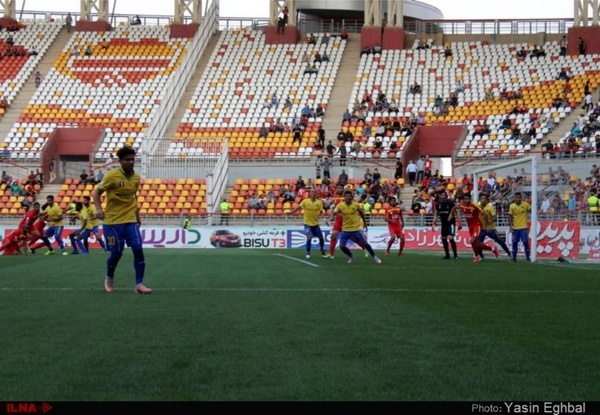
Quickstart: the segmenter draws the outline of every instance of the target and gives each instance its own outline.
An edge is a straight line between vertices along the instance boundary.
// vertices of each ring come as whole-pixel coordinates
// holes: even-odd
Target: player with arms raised
[[[395,197],[394,197],[389,200],[390,207],[386,209],[384,220],[387,222],[390,235],[390,239],[387,244],[385,255],[389,257],[390,250],[392,245],[396,239],[399,239],[399,247],[398,256],[402,255],[405,244],[405,239],[403,231],[404,225],[404,219],[402,214],[402,210],[398,205],[398,203]]]

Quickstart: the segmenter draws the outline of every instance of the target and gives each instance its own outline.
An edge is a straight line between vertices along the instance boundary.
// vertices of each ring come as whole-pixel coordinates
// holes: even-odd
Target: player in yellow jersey
[[[334,219],[335,215],[339,213],[343,217],[342,230],[340,234],[340,248],[349,258],[348,263],[353,263],[355,259],[352,253],[347,246],[347,242],[351,239],[355,241],[366,249],[376,263],[381,263],[381,261],[375,254],[372,248],[361,232],[361,222],[366,223],[364,213],[359,203],[353,201],[353,193],[348,190],[344,192],[344,202],[338,204],[332,212],[330,220]],[[367,227],[365,224],[365,231]]]
[[[81,225],[80,229],[76,230],[69,235],[69,238],[71,242],[72,250],[71,255],[78,255],[80,250],[82,255],[88,255],[89,253],[83,243],[91,233],[92,227],[88,212],[86,208],[84,203],[78,202],[76,206],[76,211],[78,215]],[[87,197],[87,202],[89,205],[89,197]]]
[[[50,195],[46,199],[47,203],[44,212],[48,222],[48,227],[44,235],[47,239],[54,237],[61,250],[64,255],[68,255],[64,246],[62,235],[64,229],[63,222],[63,212],[59,205],[54,202],[54,196]],[[52,248],[44,255],[49,255],[56,253]]]
[[[102,181],[97,187],[93,197],[96,210],[96,217],[104,221],[103,229],[107,247],[110,253],[107,263],[107,272],[105,278],[105,290],[110,293],[114,292],[114,278],[116,269],[125,247],[125,242],[132,250],[134,258],[135,280],[135,292],[142,294],[148,294],[153,291],[143,284],[145,269],[145,263],[141,233],[139,229],[141,223],[137,203],[137,193],[141,178],[134,170],[136,150],[127,146],[120,149],[117,153],[120,168],[112,170],[105,175]],[[106,210],[102,206],[102,196],[106,192]]]
[[[510,252],[505,242],[501,240],[496,229],[496,212],[493,206],[489,202],[489,196],[486,194],[481,194],[480,197],[479,204],[483,210],[482,221],[483,229],[479,237],[481,243],[483,243],[486,237],[488,237],[500,245],[510,258],[511,256]],[[497,256],[497,250],[495,250],[493,254]]]
[[[516,262],[517,251],[519,242],[523,243],[527,262],[530,261],[530,248],[528,238],[528,213],[531,212],[531,206],[529,203],[522,200],[522,193],[518,192],[514,196],[514,202],[509,207],[509,212],[508,210],[509,218],[510,230],[512,233],[512,261]]]
[[[88,217],[91,223],[92,227],[92,232],[98,242],[101,246],[105,253],[109,253],[108,249],[107,249],[98,225],[98,220],[96,216],[97,214],[95,206],[91,202],[91,198],[84,196],[83,203],[88,212]],[[84,245],[88,251],[88,238],[84,239]]]
[[[289,214],[293,214],[303,208],[304,222],[304,230],[307,238],[306,247],[306,258],[310,258],[312,240],[314,237],[318,238],[320,249],[323,257],[328,259],[328,256],[324,249],[324,238],[319,223],[319,219],[324,210],[323,203],[321,200],[316,198],[316,191],[313,187],[309,192],[309,198],[302,200],[298,206],[290,210]]]

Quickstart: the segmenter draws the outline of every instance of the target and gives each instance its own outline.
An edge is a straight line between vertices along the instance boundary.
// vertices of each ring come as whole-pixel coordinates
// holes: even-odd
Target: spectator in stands
[[[298,141],[298,143],[301,143],[302,141],[302,127],[299,125],[301,124],[295,124],[293,128],[292,127],[293,141],[294,142]]]
[[[84,185],[88,183],[89,176],[86,171],[87,170],[83,170],[79,177],[80,177],[80,184],[84,184]]]
[[[342,30],[340,34],[341,39],[343,40],[347,40],[348,38],[348,33],[346,29],[344,28],[342,28]]]
[[[271,95],[270,104],[272,108],[277,108],[279,104],[279,100],[275,92]]]
[[[316,45],[316,38],[314,34],[312,32],[311,34],[307,36],[307,41],[305,41],[309,44]]]
[[[578,37],[578,50],[580,55],[585,56],[586,54],[586,45],[582,37]]]
[[[22,188],[18,180],[13,180],[10,185],[10,189],[11,195],[16,196],[21,196],[22,194]]]
[[[321,45],[327,45],[329,41],[329,36],[326,32],[322,37],[321,40]]]
[[[372,48],[368,46],[364,46],[361,50],[361,56],[364,55],[368,55],[372,53]]]
[[[71,13],[69,12],[66,17],[65,21],[68,33],[70,33],[73,26],[73,19]]]
[[[316,145],[321,147],[322,148],[326,147],[325,146],[325,143],[326,133],[322,126],[319,126],[318,130],[317,131],[317,139],[315,143]]]
[[[453,54],[452,50],[449,45],[447,45],[444,50],[444,57],[448,58],[453,56]]]
[[[554,154],[554,146],[549,138],[548,141],[544,144],[542,146],[542,156],[546,156],[548,158],[552,157]]]
[[[307,52],[304,52],[301,59],[301,63],[310,63],[310,57]]]
[[[259,130],[259,138],[267,138],[268,134],[268,130],[265,123],[264,122]]]
[[[9,46],[14,46],[15,42],[13,36],[11,35],[9,35],[6,40],[5,43]]]
[[[563,35],[559,43],[560,49],[560,56],[566,56],[567,48],[567,39],[566,35]]]
[[[277,21],[277,29],[276,33],[279,34],[283,34],[285,31],[285,21],[283,17],[279,17]]]
[[[382,48],[380,44],[378,43],[373,47],[372,52],[374,54],[381,54],[382,50]]]
[[[9,108],[9,105],[6,99],[2,96],[0,98],[0,108],[5,110]]]
[[[591,111],[593,108],[594,110],[593,97],[591,93],[589,91],[587,95],[585,95],[583,104],[582,108],[586,111]]]
[[[307,64],[306,68],[305,66],[304,74],[314,74],[318,73],[318,68],[314,65]]]
[[[11,153],[6,144],[5,144],[3,148],[2,152],[0,155],[1,158],[5,160],[9,160],[11,155]]]
[[[79,55],[79,51],[76,46],[73,46],[71,49],[70,55],[73,56],[77,56]]]
[[[322,62],[322,58],[320,53],[317,51],[314,56],[313,61],[313,63],[320,63]]]
[[[344,169],[343,168],[338,178],[337,186],[346,186],[348,183],[349,178]]]
[[[37,184],[36,175],[32,169],[27,177],[26,185],[32,184],[30,185],[34,186]]]
[[[103,174],[102,170],[98,170],[98,171],[94,177],[93,179],[93,183],[91,184],[97,184],[101,183],[104,177],[104,172]]]
[[[330,60],[330,58],[326,51],[324,51],[322,56],[321,59],[323,63],[331,61]]]
[[[88,45],[85,50],[85,56],[90,56],[94,53],[93,52],[90,46]]]
[[[2,175],[0,177],[0,185],[10,186],[12,182],[12,178],[6,171],[2,171]]]
[[[40,87],[38,86],[40,85],[42,80],[42,76],[40,72],[41,71],[36,71],[34,75],[34,78],[36,87]]]
[[[336,147],[333,144],[331,140],[328,143],[327,147],[326,145],[326,151],[327,155],[332,159],[336,151]]]
[[[344,142],[341,142],[339,146],[336,154],[339,154],[340,156],[340,166],[345,166],[346,164],[346,162],[347,150]]]
[[[132,20],[130,24],[133,25],[141,25],[141,19],[139,15],[136,15]]]
[[[516,54],[517,58],[525,58],[527,55],[527,50],[526,52],[525,47],[521,47],[521,48]]]
[[[426,43],[422,40],[424,39],[418,39],[417,44],[416,50],[422,50],[426,49]]]
[[[282,16],[284,24],[285,25],[287,25],[289,20],[289,9],[287,5],[286,4],[282,10]]]

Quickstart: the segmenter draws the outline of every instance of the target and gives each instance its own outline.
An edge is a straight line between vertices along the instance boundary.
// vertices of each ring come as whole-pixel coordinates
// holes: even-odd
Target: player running
[[[404,225],[404,220],[402,210],[398,205],[398,203],[395,197],[394,197],[389,200],[390,207],[386,209],[384,220],[387,222],[390,235],[390,239],[387,244],[385,255],[389,256],[391,247],[397,238],[399,240],[399,247],[398,256],[402,255],[405,244],[405,239],[403,231]]]

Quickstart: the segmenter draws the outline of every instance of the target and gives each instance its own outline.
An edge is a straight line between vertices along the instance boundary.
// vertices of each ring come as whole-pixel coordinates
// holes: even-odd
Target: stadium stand
[[[146,128],[157,107],[163,89],[173,71],[177,69],[186,49],[187,39],[170,39],[168,29],[160,26],[121,26],[107,33],[83,32],[74,33],[53,67],[6,139],[14,156],[20,158],[37,158],[45,140],[56,127],[101,127],[105,129],[105,137],[99,144],[94,156],[98,161],[106,160],[119,148],[126,144],[139,148]],[[84,51],[89,47],[92,53],[88,56]]]
[[[230,138],[230,158],[309,158],[316,138],[316,132],[322,119],[314,116],[308,118],[301,141],[294,142],[291,130],[293,119],[298,118],[303,107],[308,106],[314,110],[319,104],[326,108],[346,42],[339,39],[330,39],[327,44],[319,42],[315,46],[302,43],[287,45],[266,45],[263,32],[241,29],[222,32],[216,47],[190,101],[173,140],[168,149],[167,157],[204,153],[204,149],[198,148],[199,138],[219,136]],[[329,62],[314,63],[318,73],[304,74],[306,64],[301,59],[306,53],[312,64],[317,53],[329,55]],[[259,137],[259,131],[263,124],[270,130],[264,139]],[[291,102],[290,106],[283,105],[288,96]],[[283,128],[275,128],[278,122],[282,122]],[[277,103],[270,103],[275,95]]]

